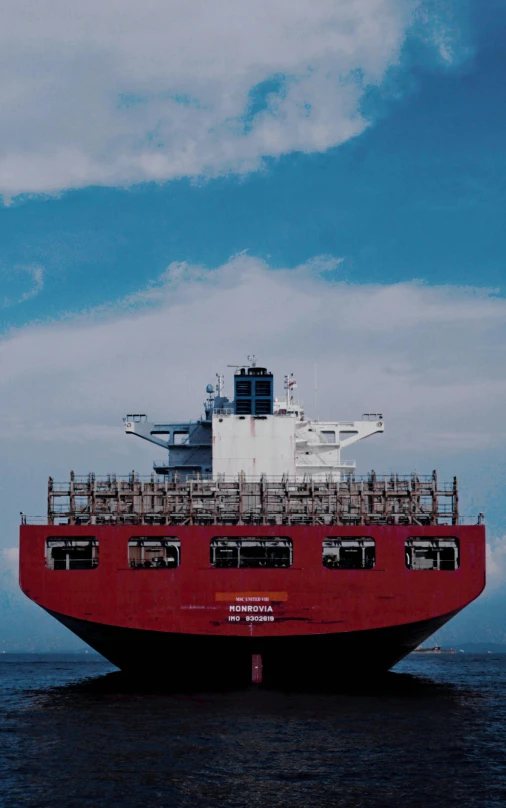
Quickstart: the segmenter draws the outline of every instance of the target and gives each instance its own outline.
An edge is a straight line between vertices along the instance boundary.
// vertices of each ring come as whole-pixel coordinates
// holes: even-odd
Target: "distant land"
[[[506,653],[506,643],[482,642],[474,642],[470,643],[456,643],[452,645],[448,643],[441,644],[441,652],[447,651],[451,648],[457,651],[463,651],[467,653]],[[422,650],[429,650],[435,646],[429,642],[421,647]]]

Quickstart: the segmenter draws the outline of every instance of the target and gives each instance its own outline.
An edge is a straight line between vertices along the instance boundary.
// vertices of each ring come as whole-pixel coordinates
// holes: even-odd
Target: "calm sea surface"
[[[314,806],[422,806],[430,808],[506,806],[506,655],[477,655],[463,654],[408,658],[381,682],[372,682],[370,687],[333,693],[282,692],[257,689],[207,693],[168,693],[129,681],[102,659],[89,655],[6,655],[0,655],[0,805],[9,808],[140,807],[177,806],[192,808],[306,808]]]

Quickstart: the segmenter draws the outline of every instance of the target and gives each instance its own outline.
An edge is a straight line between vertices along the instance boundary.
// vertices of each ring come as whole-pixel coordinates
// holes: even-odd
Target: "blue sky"
[[[506,309],[505,160],[506,8],[498,0],[413,3],[400,0],[366,0],[337,8],[331,0],[271,0],[270,4],[195,3],[193,17],[184,3],[149,1],[141,21],[134,3],[123,4],[121,16],[115,0],[89,3],[77,22],[67,17],[64,2],[52,0],[47,18],[19,16],[16,4],[5,4],[4,123],[0,128],[0,353],[3,369],[0,439],[6,459],[1,486],[5,557],[3,643],[42,647],[72,641],[19,597],[13,584],[17,513],[41,510],[48,472],[150,469],[153,451],[124,442],[119,419],[132,404],[165,417],[193,415],[208,377],[254,349],[279,372],[296,370],[310,400],[311,368],[318,361],[323,415],[356,418],[374,400],[387,414],[387,432],[380,442],[363,444],[355,454],[362,468],[439,469],[461,477],[464,502],[471,512],[486,510],[489,523],[491,585],[484,599],[458,618],[451,638],[475,640],[480,633],[506,641],[503,492],[505,488],[504,376]]]

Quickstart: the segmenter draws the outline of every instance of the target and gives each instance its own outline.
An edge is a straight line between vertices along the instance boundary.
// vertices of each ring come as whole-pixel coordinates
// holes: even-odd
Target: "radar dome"
[[[215,393],[214,392],[214,388],[212,384],[208,384],[206,388],[206,392],[209,394]]]

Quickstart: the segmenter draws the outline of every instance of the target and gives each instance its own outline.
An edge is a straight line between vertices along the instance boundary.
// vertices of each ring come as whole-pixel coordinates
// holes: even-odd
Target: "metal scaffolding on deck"
[[[57,483],[50,476],[48,484],[48,523],[75,525],[110,524],[127,525],[366,525],[455,525],[459,522],[457,477],[450,483],[440,484],[435,470],[430,476],[410,475],[406,476],[392,475],[381,476],[373,472],[364,477],[349,477],[343,480],[315,481],[309,477],[301,481],[283,477],[276,479],[263,476],[253,481],[242,474],[233,479],[222,477],[211,479],[200,475],[172,480],[154,475],[144,479],[133,472],[125,477],[113,475],[97,478],[93,473],[80,478],[71,471],[69,482]]]

